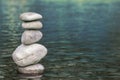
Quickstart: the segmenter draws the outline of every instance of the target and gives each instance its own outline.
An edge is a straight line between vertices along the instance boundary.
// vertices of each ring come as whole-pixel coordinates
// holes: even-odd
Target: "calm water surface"
[[[46,69],[44,74],[42,78],[36,78],[30,80],[119,80],[120,80],[120,1],[118,0],[90,0],[92,1],[86,0],[32,0],[0,0],[0,80],[29,80],[31,79],[24,79],[22,78],[18,75],[16,70],[17,68],[15,64],[12,60],[11,55],[15,48],[19,45],[20,45],[20,39],[21,35],[24,30],[21,27],[21,22],[19,19],[19,15],[23,12],[31,11],[40,13],[44,17],[42,21],[44,25],[44,27],[41,31],[43,32],[44,36],[40,42],[39,40],[39,42],[47,47],[49,51],[48,55],[40,62],[44,65]]]

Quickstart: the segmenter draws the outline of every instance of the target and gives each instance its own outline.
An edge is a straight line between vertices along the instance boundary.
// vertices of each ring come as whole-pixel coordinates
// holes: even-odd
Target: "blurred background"
[[[44,36],[39,42],[41,44],[45,45],[48,49],[48,55],[40,62],[44,65],[46,69],[44,74],[41,80],[120,80],[120,0],[0,0],[0,80],[23,80],[18,77],[17,72],[17,67],[13,61],[11,57],[12,52],[16,49],[15,48],[21,44],[20,40],[22,32],[24,31],[21,26],[21,22],[19,19],[19,15],[24,12],[35,12],[39,13],[43,15],[43,19],[40,21],[42,22],[44,26],[42,30],[41,31],[43,32]],[[33,80],[37,80],[39,79],[35,79]],[[23,79],[26,80],[28,79]]]

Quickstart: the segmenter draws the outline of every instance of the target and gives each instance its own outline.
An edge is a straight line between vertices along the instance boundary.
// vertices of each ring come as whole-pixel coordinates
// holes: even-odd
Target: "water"
[[[49,51],[48,55],[40,62],[44,65],[46,69],[44,74],[41,80],[116,80],[120,80],[120,24],[120,1],[118,0],[85,0],[30,0],[0,0],[0,38],[1,36],[0,43],[0,80],[29,80],[27,79],[22,79],[17,73],[17,67],[13,61],[11,57],[11,55],[15,48],[19,45],[20,45],[20,39],[21,35],[24,30],[21,27],[21,22],[19,19],[19,15],[23,12],[31,11],[40,13],[44,17],[42,21],[44,25],[44,28],[40,31],[42,31],[44,35],[43,39],[39,42],[47,47]],[[33,78],[35,79],[30,79],[33,80],[40,80],[39,78]]]

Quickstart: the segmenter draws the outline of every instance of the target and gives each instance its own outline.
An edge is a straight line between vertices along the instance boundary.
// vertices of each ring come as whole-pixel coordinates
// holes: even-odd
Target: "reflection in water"
[[[11,55],[16,46],[18,46],[20,43],[20,36],[22,32],[22,30],[20,26],[20,22],[18,16],[19,18],[20,13],[27,11],[29,11],[29,8],[31,8],[27,6],[31,5],[34,1],[33,0],[30,2],[29,3],[25,0],[19,0],[21,1],[17,0],[18,1],[14,0],[0,0],[0,13],[1,11],[0,16],[1,17],[0,24],[0,35],[1,39],[0,40],[0,80],[5,78],[5,80],[12,80],[16,77],[13,77],[12,75],[16,76],[16,72],[13,74],[12,70],[13,71],[17,71],[15,70],[17,69],[13,67],[17,65],[13,65],[13,62],[11,58]]]
[[[84,0],[28,0],[10,0],[0,0],[0,11],[1,11],[0,15],[1,19],[0,23],[0,53],[1,51],[0,58],[0,79],[11,80],[19,80],[24,78],[21,78],[17,77],[16,66],[11,59],[11,55],[14,48],[20,44],[20,38],[21,34],[23,31],[21,27],[20,22],[18,18],[19,14],[26,11],[32,11],[40,13],[44,16],[42,23],[43,22],[44,26],[42,30],[44,34],[44,35],[43,39],[38,43],[43,43],[48,48],[49,52],[47,56],[41,62],[46,68],[46,70],[44,76],[40,79],[43,80],[81,80],[79,79],[86,80],[120,80],[120,67],[119,69],[120,63],[120,48],[119,50],[120,42],[120,23],[119,25],[120,17],[120,8],[120,4],[119,0]],[[35,78],[39,80],[40,78]],[[26,80],[29,79],[25,78]]]

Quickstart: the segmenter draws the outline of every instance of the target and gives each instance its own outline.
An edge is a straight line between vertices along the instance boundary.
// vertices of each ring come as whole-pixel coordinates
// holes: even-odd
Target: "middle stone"
[[[32,44],[39,41],[42,37],[43,36],[42,33],[38,30],[28,30],[24,31],[24,33],[22,35],[22,36],[21,40],[22,44],[26,44],[27,45],[28,44]]]

